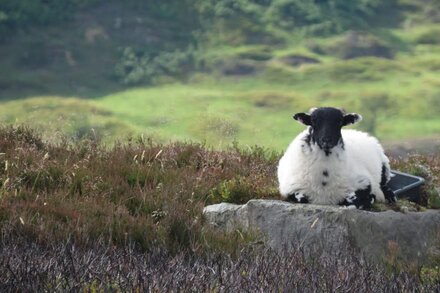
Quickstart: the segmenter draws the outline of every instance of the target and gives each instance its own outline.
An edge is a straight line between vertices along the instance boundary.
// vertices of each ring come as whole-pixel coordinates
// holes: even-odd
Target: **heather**
[[[403,263],[390,252],[390,258],[381,265],[367,263],[358,252],[347,250],[347,254],[339,254],[322,256],[318,247],[313,254],[306,254],[299,248],[289,254],[282,255],[263,247],[259,232],[245,232],[238,230],[228,233],[216,229],[206,224],[201,211],[205,205],[222,202],[243,203],[252,198],[279,198],[275,177],[277,161],[280,154],[258,147],[244,147],[235,145],[224,151],[212,150],[201,144],[189,143],[158,144],[144,137],[134,137],[108,147],[92,139],[73,141],[65,139],[58,143],[43,142],[39,133],[29,128],[20,126],[0,128],[0,177],[1,183],[0,206],[0,283],[4,290],[98,290],[207,291],[232,291],[242,288],[252,291],[259,288],[270,290],[343,291],[357,288],[361,291],[391,290],[428,291],[435,290],[439,276],[437,264],[439,260],[433,259],[434,267],[425,267]],[[440,156],[434,155],[392,159],[393,166],[428,178],[422,195],[423,201],[418,210],[437,205],[438,193]]]
[[[145,291],[150,292],[233,292],[241,291],[254,292],[433,292],[440,289],[438,283],[438,270],[436,275],[429,271],[420,271],[419,275],[402,271],[381,268],[365,263],[364,259],[347,251],[330,255],[322,255],[318,249],[312,257],[307,257],[302,250],[298,249],[286,254],[280,255],[266,249],[257,250],[250,248],[243,250],[237,258],[224,253],[217,253],[204,256],[182,253],[171,255],[162,249],[156,248],[145,253],[139,253],[131,247],[117,248],[100,245],[91,250],[78,249],[70,243],[54,244],[47,248],[32,244],[9,244],[0,248],[0,252],[4,257],[0,262],[0,291],[40,291],[63,292],[67,290],[93,292]]]
[[[90,140],[73,143],[67,141],[57,144],[46,143],[31,129],[21,127],[15,128],[7,127],[0,130],[1,169],[0,223],[2,231],[25,235],[29,239],[44,243],[71,238],[78,243],[86,244],[101,237],[113,245],[123,245],[128,242],[133,242],[139,248],[144,250],[156,245],[175,251],[186,249],[193,251],[209,249],[218,245],[234,246],[230,238],[211,232],[209,228],[203,226],[202,209],[205,205],[224,201],[243,202],[253,198],[278,198],[275,180],[276,155],[258,147],[248,150],[233,148],[228,151],[214,151],[193,143],[180,143],[161,145],[141,137],[132,139],[109,148]]]

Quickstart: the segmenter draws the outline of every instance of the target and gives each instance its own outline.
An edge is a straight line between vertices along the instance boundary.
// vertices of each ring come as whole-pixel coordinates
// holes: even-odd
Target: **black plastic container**
[[[398,198],[405,198],[411,201],[416,202],[420,202],[421,188],[425,181],[423,178],[398,171],[392,170],[391,172],[393,175],[388,185],[394,192]]]

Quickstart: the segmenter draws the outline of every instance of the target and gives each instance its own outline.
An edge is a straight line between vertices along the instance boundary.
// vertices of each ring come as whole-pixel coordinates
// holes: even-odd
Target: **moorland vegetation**
[[[283,257],[261,246],[258,235],[237,230],[227,235],[205,224],[201,209],[208,204],[222,202],[243,203],[252,198],[279,198],[274,171],[281,152],[302,127],[291,120],[292,114],[314,106],[337,105],[365,116],[359,126],[384,140],[409,139],[422,136],[437,139],[440,129],[440,6],[437,0],[327,0],[323,1],[283,0],[174,0],[170,1],[38,0],[2,0],[0,6],[0,117],[0,291],[34,290],[60,291],[71,290],[234,291],[238,289],[278,291],[300,290],[311,291],[408,291],[432,292],[440,289],[440,260],[434,255],[430,266],[402,263],[395,248],[381,265],[367,263],[356,251],[322,256],[318,247],[313,257],[299,249]],[[439,208],[440,158],[436,151],[428,155],[392,157],[392,167],[427,179],[420,205],[404,204],[415,210]],[[403,212],[398,206],[375,206],[376,211],[390,208]]]

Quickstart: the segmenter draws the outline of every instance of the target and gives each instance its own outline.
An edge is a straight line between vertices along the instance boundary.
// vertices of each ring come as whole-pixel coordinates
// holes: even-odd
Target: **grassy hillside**
[[[277,22],[280,4],[273,0],[267,13],[263,6],[245,1],[231,11],[226,1],[201,3],[189,0],[186,10],[177,9],[176,3],[142,5],[135,0],[125,5],[113,0],[106,4],[96,1],[75,2],[59,15],[60,7],[53,7],[43,16],[53,21],[51,25],[31,27],[32,18],[23,18],[32,10],[26,10],[21,18],[7,18],[0,26],[11,33],[0,45],[0,69],[7,74],[0,75],[0,121],[4,123],[26,123],[45,131],[46,139],[57,139],[57,133],[62,132],[73,138],[94,137],[109,142],[134,133],[153,137],[161,141],[188,140],[203,141],[209,145],[222,148],[234,141],[249,145],[257,144],[281,150],[302,127],[292,121],[291,115],[314,106],[333,105],[360,112],[366,118],[358,127],[376,134],[383,140],[405,139],[420,136],[437,136],[440,132],[440,27],[437,21],[435,1],[397,1],[389,7],[398,17],[387,22],[379,21],[380,13],[375,15],[377,21],[370,21],[367,14],[378,8],[372,4],[370,12],[357,7],[353,14],[366,19],[364,25],[352,23],[351,27],[358,30],[344,30],[336,12],[331,21],[343,30],[318,34],[315,30],[323,15],[309,23],[305,20],[294,30],[287,30],[289,24]],[[246,22],[264,15],[267,24],[259,23],[252,31]],[[235,20],[234,28],[223,21],[226,16]],[[254,41],[241,38],[244,34],[260,37]],[[21,7],[0,6],[5,13]],[[39,3],[34,9],[45,9],[44,2]],[[312,13],[312,7],[304,8],[303,14]],[[286,7],[294,7],[296,2],[292,0]],[[187,20],[191,12],[195,15],[192,21]]]
[[[16,19],[16,32],[0,44],[0,69],[7,74],[0,75],[0,123],[26,123],[43,131],[46,139],[56,140],[62,132],[73,138],[92,137],[111,143],[132,134],[140,134],[162,141],[191,140],[204,142],[211,146],[223,148],[235,141],[248,145],[258,144],[280,150],[303,128],[291,119],[292,114],[317,106],[332,105],[361,113],[365,119],[357,127],[373,133],[386,141],[424,136],[437,138],[440,131],[440,26],[437,22],[435,1],[394,1],[397,18],[388,22],[368,20],[366,10],[355,10],[366,19],[364,25],[352,24],[357,30],[344,30],[319,34],[311,28],[317,25],[306,21],[288,35],[287,26],[276,21],[278,2],[273,0],[271,13],[244,0],[228,17],[236,20],[235,28],[224,22],[225,15],[220,12],[227,1],[203,5],[193,0],[195,20],[188,22],[189,11],[168,10],[177,3],[142,5],[135,0],[126,5],[113,0],[106,4],[96,1],[86,1],[79,6],[69,6],[65,20],[55,19],[53,25],[30,27],[29,20]],[[238,37],[250,33],[247,22],[264,14],[269,28],[252,30],[254,41]],[[340,23],[336,13],[331,22]],[[243,13],[253,6],[252,14]],[[292,0],[289,5],[298,5]]]
[[[398,52],[393,60],[374,57],[366,57],[344,60],[328,55],[318,55],[303,48],[294,47],[271,51],[268,60],[262,61],[248,60],[247,54],[262,51],[257,47],[243,47],[231,50],[229,57],[217,62],[221,64],[234,60],[233,64],[246,61],[257,69],[250,75],[224,75],[221,68],[208,73],[195,73],[187,83],[177,83],[123,90],[110,94],[96,96],[92,99],[57,96],[42,96],[3,102],[0,111],[1,121],[5,123],[28,123],[47,131],[46,138],[52,138],[54,130],[67,133],[73,137],[90,136],[93,127],[94,135],[108,142],[135,133],[151,136],[162,141],[175,140],[187,140],[204,141],[215,147],[224,147],[234,141],[250,145],[257,144],[281,150],[302,127],[290,118],[295,112],[306,111],[313,106],[329,105],[343,107],[350,111],[357,111],[364,116],[364,121],[356,126],[377,134],[383,140],[389,140],[438,135],[440,131],[440,66],[440,58],[435,53],[440,46],[415,44],[412,52]],[[307,56],[322,62],[294,67],[286,64],[289,56]],[[334,43],[337,39],[319,41]]]

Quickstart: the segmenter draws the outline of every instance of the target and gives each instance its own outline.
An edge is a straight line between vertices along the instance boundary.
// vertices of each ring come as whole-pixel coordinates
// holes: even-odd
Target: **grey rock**
[[[305,204],[292,204],[287,202],[275,200],[252,200],[244,205],[239,205],[224,203],[205,207],[204,214],[209,223],[227,231],[238,229],[246,231],[259,231],[268,245],[278,251],[282,251],[300,247],[306,250],[311,247],[320,247],[328,252],[352,248],[373,260],[379,261],[388,256],[397,249],[397,254],[400,259],[410,262],[427,263],[434,253],[440,249],[440,210],[430,210],[423,212],[411,212],[403,213],[390,210],[383,212],[373,212],[349,209],[342,207]]]

